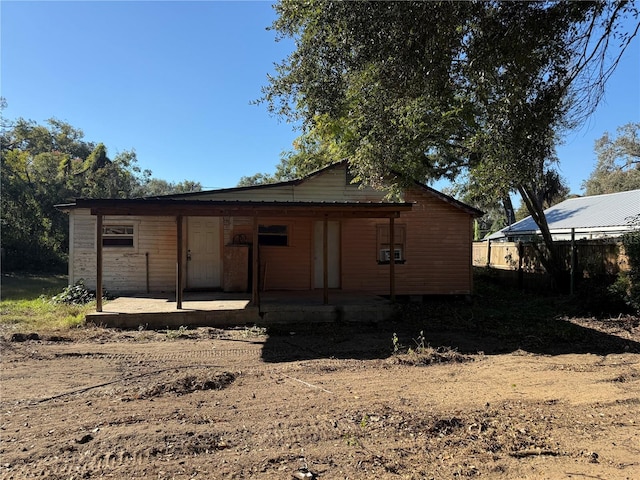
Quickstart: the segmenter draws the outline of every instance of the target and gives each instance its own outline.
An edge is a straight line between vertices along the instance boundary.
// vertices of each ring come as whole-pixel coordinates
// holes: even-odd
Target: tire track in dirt
[[[258,349],[209,349],[207,350],[189,350],[177,352],[144,352],[122,353],[86,352],[85,353],[75,352],[56,354],[53,359],[59,359],[64,360],[70,357],[90,358],[94,358],[117,361],[134,361],[143,360],[156,361],[179,360],[198,358],[240,357],[260,357],[262,352]]]
[[[275,425],[273,431],[264,434],[261,439],[266,444],[277,445],[286,448],[290,448],[298,446],[306,446],[312,444],[317,444],[323,442],[334,442],[341,441],[349,435],[349,432],[337,424],[331,424],[328,422],[310,422],[300,421],[284,422],[280,421]]]
[[[84,478],[90,478],[94,475],[114,474],[119,471],[128,475],[139,472],[154,459],[147,447],[139,451],[114,453],[108,452],[104,454],[87,451],[68,458],[62,463],[59,456],[51,456],[33,461],[23,465],[10,468],[4,467],[0,479],[5,480],[36,478],[46,478],[50,480]]]

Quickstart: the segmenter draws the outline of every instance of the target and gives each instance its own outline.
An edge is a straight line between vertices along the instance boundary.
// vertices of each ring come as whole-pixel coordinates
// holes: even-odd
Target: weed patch
[[[418,337],[413,340],[414,345],[410,347],[405,347],[400,341],[396,333],[392,335],[393,355],[388,361],[393,364],[410,365],[426,365],[446,363],[460,363],[474,360],[473,356],[460,354],[457,350],[450,347],[438,346],[440,347],[433,347],[426,343],[424,331],[420,331]]]
[[[167,329],[166,332],[166,336],[167,340],[172,340],[188,338],[197,338],[197,335],[190,332],[188,332],[188,326],[180,326],[177,330]]]

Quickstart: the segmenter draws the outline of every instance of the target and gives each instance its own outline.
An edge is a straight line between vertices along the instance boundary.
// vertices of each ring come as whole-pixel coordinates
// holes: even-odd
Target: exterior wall
[[[113,247],[103,247],[103,284],[106,291],[116,293],[145,292],[147,288],[147,258],[148,265],[149,291],[175,291],[176,222],[174,217],[130,217],[104,216],[103,224],[135,224],[135,244],[133,248]],[[96,217],[91,215],[88,209],[77,209],[70,213],[70,227],[73,234],[71,242],[69,265],[69,283],[73,284],[82,279],[87,287],[94,289],[96,285]]]
[[[396,295],[448,294],[468,294],[472,292],[472,222],[469,214],[418,187],[407,190],[404,200],[415,203],[411,211],[402,213],[394,224],[405,228],[404,263],[396,263]],[[174,217],[106,217],[103,223],[135,223],[136,239],[134,248],[103,247],[103,285],[106,290],[116,293],[146,292],[148,271],[149,291],[175,291],[176,221]],[[314,288],[314,223],[316,218],[260,218],[260,225],[289,225],[289,246],[261,246],[260,251],[260,287],[267,290],[305,290]],[[343,290],[364,291],[386,295],[390,292],[389,265],[379,264],[378,225],[389,226],[389,219],[341,219],[340,285]],[[298,185],[291,184],[271,189],[240,190],[235,198],[226,193],[219,198],[260,200],[323,201],[381,201],[383,193],[346,184],[345,169],[343,165],[328,169]],[[69,278],[71,284],[82,278],[88,287],[96,288],[96,247],[95,240],[96,218],[86,209],[76,209],[70,212],[70,232],[71,236]],[[230,244],[250,244],[253,240],[253,217],[224,217],[221,222],[221,264]],[[209,195],[189,198],[218,198]]]
[[[303,183],[294,187],[293,196],[295,201],[370,201],[377,202],[382,201],[387,192],[373,190],[371,187],[360,188],[357,184],[348,184],[346,180],[346,166],[342,164],[326,170],[320,174],[309,178]]]
[[[292,219],[280,218],[266,218],[258,220],[260,224],[266,225],[275,224],[279,225],[286,224],[289,228],[289,246],[260,246],[260,284],[262,290],[307,290],[311,288],[313,253],[312,244],[312,232],[313,224],[311,219],[299,218]]]
[[[469,215],[425,192],[415,189],[406,193],[406,201],[417,202],[411,211],[402,214],[395,222],[395,226],[404,226],[406,231],[405,248],[405,263],[395,265],[395,275],[396,295],[449,294],[472,294],[471,246],[472,232],[471,219]],[[342,274],[343,290],[370,291],[379,294],[388,294],[390,290],[389,265],[378,265],[377,225],[389,225],[389,219],[358,220],[343,221],[342,236]]]
[[[297,218],[259,218],[259,225],[288,225],[289,246],[260,246],[260,288],[264,290],[307,290],[312,288],[313,268],[313,223],[315,219]],[[239,244],[251,244],[253,240],[253,217],[225,217],[222,222],[224,227],[223,235],[225,251],[232,249],[228,245]],[[252,261],[250,256],[248,262]]]
[[[406,193],[406,201],[415,202],[413,209],[394,221],[396,226],[404,226],[406,234],[405,245],[405,263],[395,265],[397,295],[449,294],[472,294],[472,221],[468,214],[420,189],[415,189]],[[261,278],[260,286],[266,290],[304,290],[313,288],[314,261],[313,254],[313,231],[315,218],[275,218],[258,220],[260,224],[287,224],[290,228],[289,247],[260,247]],[[377,226],[389,226],[389,219],[342,219],[341,224],[341,286],[344,291],[365,291],[388,296],[390,290],[389,266],[378,264],[378,249]],[[234,238],[252,242],[252,219],[247,217],[235,217],[225,220],[225,243]]]
[[[220,200],[272,201],[381,201],[387,193],[367,187],[362,188],[354,184],[346,184],[346,166],[341,163],[332,168],[328,168],[316,175],[308,178],[298,184],[264,186],[253,189],[228,190],[205,192],[200,195],[191,195],[187,197],[175,197],[178,198]]]

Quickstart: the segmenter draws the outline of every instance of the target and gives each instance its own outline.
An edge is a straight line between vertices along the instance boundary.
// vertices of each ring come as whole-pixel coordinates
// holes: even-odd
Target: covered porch
[[[311,306],[318,304],[314,311],[319,316],[339,317],[346,310],[356,310],[356,305],[361,309],[370,302],[355,302],[346,300],[350,294],[330,288],[328,274],[328,225],[330,221],[342,219],[386,219],[389,227],[389,252],[395,252],[394,220],[400,217],[401,212],[411,211],[412,204],[403,202],[365,202],[355,201],[339,202],[293,201],[283,202],[277,201],[177,200],[169,198],[114,200],[77,199],[75,207],[88,209],[96,219],[96,238],[103,238],[103,217],[108,216],[142,216],[169,217],[175,219],[175,295],[170,299],[160,299],[165,305],[154,303],[153,312],[142,312],[138,314],[165,314],[167,309],[184,312],[182,325],[186,325],[187,317],[198,317],[196,323],[208,316],[208,324],[215,324],[219,317],[238,317],[237,324],[245,317],[255,324],[255,318],[284,318],[292,315],[281,313],[294,310],[279,307],[277,316],[270,300],[275,293],[261,291],[260,285],[261,271],[258,226],[262,218],[301,218],[312,219],[321,225],[321,267],[317,270],[322,273],[322,288],[303,292],[287,292],[285,299],[280,298],[280,304],[298,305],[297,311],[311,311]],[[214,299],[217,304],[195,303],[185,298],[185,260],[188,256],[185,244],[184,220],[192,217],[218,217],[222,218],[241,217],[252,219],[252,229],[247,242],[253,246],[249,261],[251,269],[251,293],[240,300]],[[110,312],[104,311],[102,299],[103,285],[103,244],[97,240],[95,252],[97,304],[95,313],[104,313],[110,317]],[[392,303],[395,297],[395,258],[392,253],[388,261],[388,296]],[[303,302],[299,301],[300,295],[307,297]],[[101,320],[97,314],[91,321]],[[196,313],[203,311],[213,312],[208,314]],[[140,297],[136,303],[142,305]],[[299,299],[290,304],[292,298]],[[247,304],[236,303],[246,300]],[[368,299],[376,297],[368,294]]]
[[[355,292],[331,291],[331,303],[325,303],[323,291],[319,291],[278,291],[260,292],[260,306],[253,303],[251,294],[215,292],[183,292],[181,308],[177,308],[176,297],[173,293],[167,295],[151,294],[118,297],[104,303],[100,312],[89,313],[86,318],[88,322],[108,327],[121,328],[147,328],[152,329],[205,326],[222,327],[250,325],[269,326],[285,323],[362,322],[381,322],[393,316],[393,306],[389,299],[380,296]]]

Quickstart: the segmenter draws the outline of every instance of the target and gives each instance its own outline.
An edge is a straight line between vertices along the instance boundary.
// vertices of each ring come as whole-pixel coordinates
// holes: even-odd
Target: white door
[[[221,286],[220,275],[220,217],[188,217],[187,246],[187,288],[217,288]]]
[[[337,221],[330,221],[327,223],[328,229],[328,288],[340,288],[340,223]],[[323,237],[323,233],[324,221],[316,221],[314,227],[314,284],[315,288],[324,288]]]

